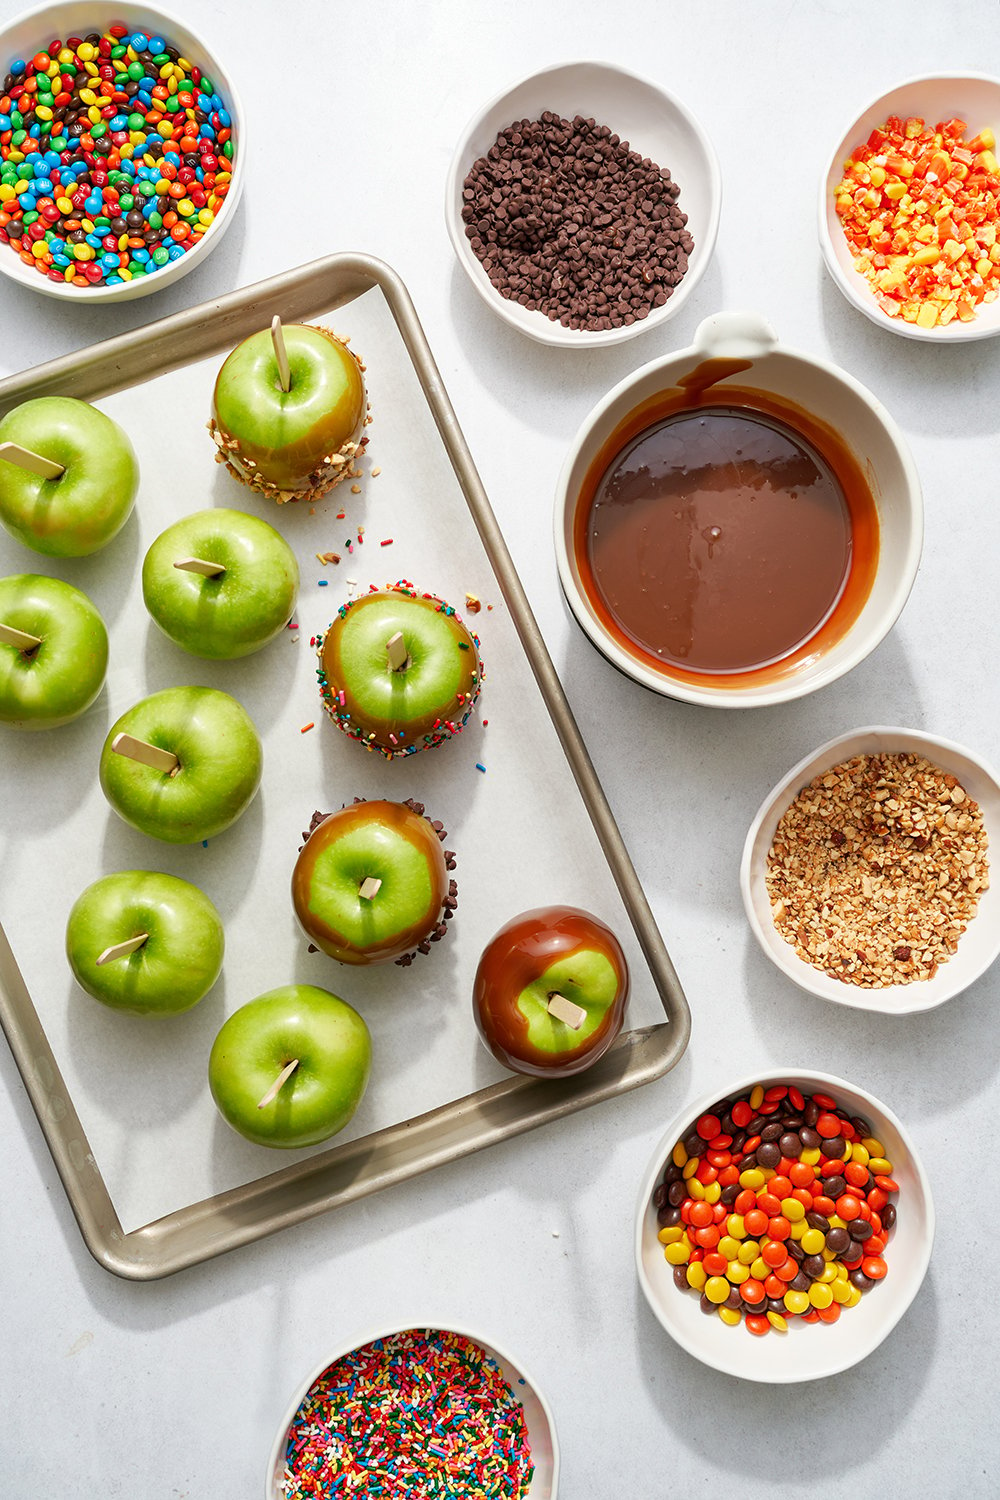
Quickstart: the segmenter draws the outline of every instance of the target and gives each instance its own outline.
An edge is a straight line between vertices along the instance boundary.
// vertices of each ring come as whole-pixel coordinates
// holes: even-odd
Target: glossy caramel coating
[[[479,1033],[497,1060],[513,1071],[544,1077],[569,1076],[590,1067],[609,1049],[622,1028],[630,987],[629,971],[624,953],[612,930],[600,919],[578,908],[554,906],[527,911],[513,918],[494,935],[481,956],[473,987],[473,1011]],[[540,1050],[529,1038],[529,1022],[517,1003],[523,991],[559,960],[569,959],[583,950],[599,953],[610,962],[619,983],[615,999],[597,1029],[576,1050],[554,1053]]]

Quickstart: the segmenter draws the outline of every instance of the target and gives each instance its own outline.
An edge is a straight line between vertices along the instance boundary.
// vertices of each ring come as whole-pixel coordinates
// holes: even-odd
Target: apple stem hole
[[[299,1065],[299,1059],[295,1058],[286,1064],[258,1104],[258,1109],[263,1109],[274,1100],[285,1083]]]
[[[364,900],[372,900],[379,890],[382,883],[381,879],[369,876],[364,879],[359,888],[359,896]]]
[[[288,393],[291,387],[291,372],[284,339],[280,317],[275,314],[271,324],[271,337],[278,368],[280,387],[283,393]]]
[[[573,1002],[559,992],[549,992],[547,1007],[549,1014],[562,1021],[573,1030],[579,1030],[587,1018],[586,1010]]]
[[[130,955],[139,949],[147,942],[149,934],[144,932],[132,938],[106,948],[96,959],[96,966],[102,966],[118,958]]]

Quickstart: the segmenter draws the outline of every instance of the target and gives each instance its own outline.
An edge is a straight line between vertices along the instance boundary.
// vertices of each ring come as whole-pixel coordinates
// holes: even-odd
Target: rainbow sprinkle
[[[313,1500],[350,1495],[415,1500],[520,1500],[527,1495],[534,1472],[523,1408],[494,1360],[476,1343],[449,1330],[411,1329],[365,1345],[330,1365],[312,1386],[289,1428],[282,1491],[287,1500]]]

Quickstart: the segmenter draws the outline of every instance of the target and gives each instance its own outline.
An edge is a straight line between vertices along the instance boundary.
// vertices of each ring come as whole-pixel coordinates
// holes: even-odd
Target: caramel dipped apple
[[[317,499],[345,479],[359,477],[356,461],[368,441],[363,431],[369,419],[362,363],[345,342],[323,327],[293,324],[282,327],[277,319],[272,327],[248,337],[231,352],[219,371],[214,390],[212,418],[209,427],[218,450],[217,457],[241,481],[280,504],[304,498]]]
[[[447,923],[457,906],[457,886],[450,876],[455,856],[441,847],[446,835],[441,823],[428,820],[420,803],[360,799],[332,814],[316,813],[292,874],[292,898],[296,917],[312,944],[342,963],[364,965],[393,961],[407,966],[417,951],[424,953],[447,932]]]
[[[578,1073],[596,1062],[609,1048],[622,1028],[630,984],[626,959],[616,936],[604,922],[587,912],[567,906],[553,906],[519,913],[496,933],[483,952],[474,981],[473,1004],[475,1020],[482,1039],[495,1058],[511,1070],[536,1076],[563,1077]]]
[[[317,647],[319,684],[324,708],[336,727],[366,748],[391,759],[438,745],[460,732],[470,718],[480,693],[483,675],[478,638],[470,632],[452,607],[433,594],[421,593],[405,580],[344,603]]]

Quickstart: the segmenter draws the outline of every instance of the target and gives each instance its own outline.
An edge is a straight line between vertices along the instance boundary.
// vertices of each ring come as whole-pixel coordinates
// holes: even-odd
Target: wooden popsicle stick
[[[587,1018],[587,1011],[558,992],[549,995],[547,1008],[549,1013],[569,1026],[574,1030],[579,1030]]]
[[[407,664],[408,654],[402,632],[397,632],[386,642],[389,670],[396,671],[401,669]]]
[[[287,1064],[282,1070],[271,1086],[258,1103],[258,1109],[262,1109],[274,1100],[284,1084],[298,1066],[299,1061],[297,1057]]]
[[[291,373],[281,325],[280,317],[275,314],[271,324],[271,336],[278,367],[282,391],[287,393],[291,386]]]
[[[222,564],[194,557],[190,557],[178,561],[173,564],[173,568],[199,574],[205,577],[215,577],[226,573],[226,568]]]
[[[44,479],[58,479],[65,471],[64,466],[18,444],[7,441],[0,444],[0,458]]]
[[[14,646],[23,651],[30,651],[41,645],[41,639],[35,636],[8,625],[0,623],[0,643]]]
[[[111,747],[112,751],[158,770],[173,773],[179,766],[179,759],[174,753],[149,744],[126,733],[120,733],[114,737]]]
[[[149,933],[142,933],[132,938],[107,948],[96,958],[96,965],[101,966],[120,957],[128,955],[142,947],[148,939]]]
[[[365,900],[372,900],[380,888],[382,883],[381,879],[369,876],[364,879],[359,889],[359,896]]]

